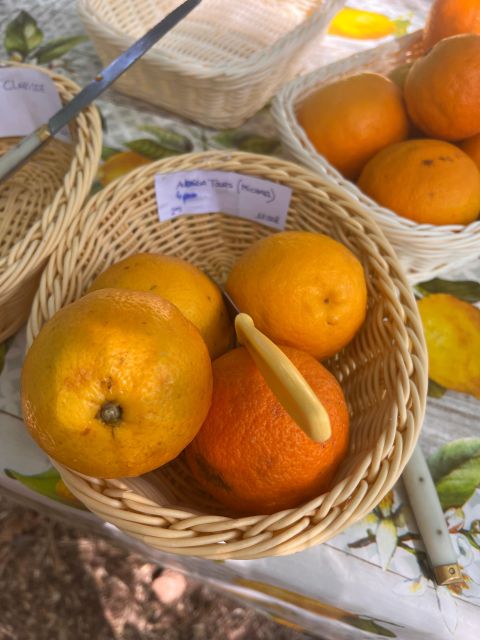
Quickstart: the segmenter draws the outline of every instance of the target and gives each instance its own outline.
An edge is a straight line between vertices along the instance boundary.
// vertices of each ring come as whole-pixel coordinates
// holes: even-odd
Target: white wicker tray
[[[121,92],[141,99],[208,126],[223,128],[238,126],[264,106],[282,84],[295,77],[311,44],[318,41],[335,13],[344,4],[344,0],[231,0],[227,3],[220,0],[204,0],[197,8],[130,70],[117,81],[115,88]],[[102,61],[107,63],[124,51],[133,41],[180,3],[176,0],[79,0],[78,6],[81,19]]]

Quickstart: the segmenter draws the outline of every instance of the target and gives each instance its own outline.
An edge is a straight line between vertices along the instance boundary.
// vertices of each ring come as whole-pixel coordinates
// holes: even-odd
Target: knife
[[[228,293],[222,289],[223,296],[230,316],[234,321],[238,343],[244,346],[254,361],[267,384],[287,412],[308,437],[317,442],[323,442],[329,439],[331,435],[331,427],[328,414],[323,405],[306,380],[283,351],[256,327],[252,318],[247,313],[241,313]]]
[[[403,472],[402,477],[413,513],[424,545],[428,560],[433,570],[435,581],[440,585],[445,585],[462,582],[463,579],[457,557],[454,550],[436,489],[426,461],[420,448],[417,444],[412,455]]]
[[[26,162],[30,157],[103,92],[121,75],[140,58],[161,38],[165,35],[193,10],[196,6],[200,4],[201,0],[187,0],[166,16],[143,36],[129,47],[126,51],[113,61],[102,71],[70,101],[44,124],[22,139],[19,143],[0,158],[0,182],[12,174]]]

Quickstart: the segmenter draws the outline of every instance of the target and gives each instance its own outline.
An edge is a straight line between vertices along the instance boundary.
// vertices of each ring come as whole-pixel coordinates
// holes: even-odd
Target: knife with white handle
[[[436,582],[441,586],[463,581],[456,553],[453,547],[439,499],[431,474],[418,443],[405,469],[402,476],[408,496],[425,548],[426,553],[434,574]]]

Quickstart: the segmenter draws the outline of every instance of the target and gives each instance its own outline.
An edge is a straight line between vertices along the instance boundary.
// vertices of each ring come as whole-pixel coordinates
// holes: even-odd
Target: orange
[[[173,459],[196,435],[210,408],[212,385],[211,363],[206,346],[197,329],[169,302],[150,293],[106,289],[88,294],[57,312],[43,327],[27,353],[22,373],[22,404],[24,420],[36,442],[53,458],[64,465],[89,476],[112,478],[146,473]]]
[[[113,155],[105,161],[99,170],[98,178],[101,185],[105,186],[111,182],[138,167],[152,162],[152,160],[134,151],[123,151]]]
[[[480,3],[476,0],[434,0],[429,12],[424,29],[424,35],[423,40],[425,49],[429,49],[436,43],[444,38],[454,35],[464,33],[480,33]]]
[[[226,288],[240,310],[251,315],[257,327],[276,343],[291,346],[306,351],[320,359],[334,354],[351,340],[365,319],[367,302],[367,289],[362,265],[352,252],[343,244],[326,235],[304,231],[290,231],[270,235],[254,243],[238,260],[228,276]]]
[[[212,358],[220,357],[233,343],[233,326],[229,318],[220,290],[216,284],[199,269],[186,261],[176,257],[150,253],[139,253],[128,257],[114,264],[96,278],[89,291],[105,288],[117,288],[147,291],[160,296],[177,306],[180,310],[199,330],[206,343]]]
[[[409,114],[414,123],[430,137],[454,141],[473,136],[480,131],[480,42],[480,35],[466,34],[449,37],[436,44],[427,55],[416,60],[408,73],[404,88],[404,94]]]
[[[480,133],[459,143],[459,147],[468,155],[473,159],[480,171]]]
[[[342,79],[322,87],[309,95],[300,105],[297,110],[298,121],[315,148],[321,154],[342,174],[349,179],[356,179],[364,165],[374,154],[387,145],[407,138],[409,125],[400,90],[396,84],[380,74],[365,72]]]
[[[246,350],[242,346],[227,353],[213,363],[213,389],[212,404],[206,420],[197,436],[186,450],[186,460],[199,485],[235,512],[257,514],[270,513],[294,507],[330,489],[335,472],[348,449],[349,416],[342,390],[334,376],[309,354],[287,347],[282,349],[304,376],[324,405],[331,421],[332,437],[324,443],[317,443],[307,437],[286,412],[272,393]]]
[[[358,182],[358,187],[381,205],[389,208],[396,213],[419,223],[427,223],[440,225],[453,224],[466,224],[476,219],[480,208],[480,174],[473,160],[457,147],[447,142],[429,139],[403,141],[382,150],[365,167]]]

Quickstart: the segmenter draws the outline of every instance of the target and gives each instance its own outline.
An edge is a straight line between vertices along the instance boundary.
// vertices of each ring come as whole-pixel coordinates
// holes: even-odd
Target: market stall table
[[[449,391],[440,398],[429,397],[421,442],[422,449],[428,457],[441,449],[452,460],[449,472],[461,472],[465,464],[469,465],[471,486],[462,505],[444,503],[445,515],[465,580],[463,584],[437,588],[429,576],[423,550],[401,481],[371,514],[327,543],[290,556],[257,560],[217,562],[159,552],[131,538],[88,512],[62,501],[56,491],[59,476],[43,453],[29,437],[20,419],[19,381],[25,348],[25,332],[22,330],[0,347],[0,363],[4,356],[3,369],[0,374],[0,491],[26,504],[109,535],[150,560],[200,578],[271,614],[278,621],[285,620],[312,634],[325,638],[389,637],[403,639],[446,639],[459,636],[465,639],[477,637],[480,618],[480,493],[476,487],[480,482],[480,438],[476,438],[479,401],[473,397]],[[110,91],[99,103],[105,123],[105,154],[114,157],[119,151],[136,150],[153,156],[162,152],[162,137],[167,132],[175,132],[177,144],[185,150],[238,148],[265,153],[281,154],[273,125],[267,107],[236,131],[217,131],[201,127]],[[82,29],[73,5],[62,0],[30,0],[22,6],[35,18],[48,38],[80,33]],[[91,45],[87,42],[56,61],[62,71],[82,86],[101,66]],[[346,55],[360,47],[375,46],[375,41],[349,41],[336,37],[328,37],[315,49],[311,62],[312,68]],[[421,26],[426,2],[370,2],[368,8],[392,12],[395,17],[405,19],[405,29],[413,31]],[[460,272],[442,274],[449,280],[468,280],[480,282],[480,265],[478,260]],[[8,0],[0,8],[0,24],[4,25],[16,15],[18,7]]]

